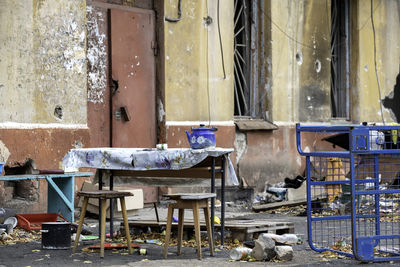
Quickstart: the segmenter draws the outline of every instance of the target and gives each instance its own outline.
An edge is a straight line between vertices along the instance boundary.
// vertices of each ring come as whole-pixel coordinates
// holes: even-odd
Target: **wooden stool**
[[[123,197],[129,196],[133,196],[133,194],[129,192],[123,192],[104,190],[98,190],[94,191],[81,191],[76,194],[80,197],[83,196],[84,198],[80,218],[79,225],[77,231],[73,249],[74,254],[79,243],[79,239],[83,224],[89,198],[96,198],[101,200],[101,229],[100,236],[101,240],[100,249],[100,257],[104,259],[104,245],[106,233],[105,234],[106,222],[106,200],[119,198],[122,210],[123,217],[129,254],[133,254],[133,250],[131,246],[131,240],[126,209],[125,198]]]
[[[168,205],[168,211],[167,224],[164,248],[164,257],[166,260],[167,256],[168,248],[171,231],[172,221],[174,209],[179,209],[178,228],[178,235],[177,254],[180,255],[182,242],[184,221],[184,209],[192,209],[194,222],[195,236],[197,245],[197,249],[198,259],[202,260],[201,249],[200,222],[199,217],[199,209],[203,207],[208,236],[208,240],[210,251],[210,255],[214,257],[214,247],[212,233],[208,200],[216,197],[216,193],[209,193],[193,194],[187,193],[189,194],[171,194],[163,195],[169,198],[176,201],[176,203],[172,203]]]

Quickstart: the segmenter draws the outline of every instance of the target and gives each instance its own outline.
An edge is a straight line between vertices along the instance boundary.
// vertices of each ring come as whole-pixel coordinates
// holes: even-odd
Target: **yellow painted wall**
[[[233,0],[220,0],[220,24],[226,75],[225,80],[223,75],[217,24],[217,1],[195,0],[184,0],[182,4],[182,19],[175,23],[164,21],[165,53],[165,109],[167,121],[231,121],[233,117],[233,16]],[[178,0],[169,0],[164,2],[166,16],[174,19],[177,15]],[[207,27],[203,18],[208,16],[212,17],[212,23]]]
[[[86,60],[86,29],[85,25],[86,15],[86,0],[67,1],[61,0],[24,0],[20,1],[6,0],[0,0],[0,107],[3,111],[0,115],[0,122],[37,123],[86,124],[87,120],[86,109],[87,97]],[[62,107],[63,113],[62,119],[57,118],[54,113],[56,106]]]
[[[358,15],[357,20],[354,20],[357,37],[353,47],[353,51],[356,61],[353,65],[354,66],[352,94],[353,93],[352,109],[353,121],[358,122],[366,121],[373,122],[382,122],[382,118],[380,110],[379,92],[375,68],[374,52],[373,31],[371,20],[371,10],[370,1],[359,0],[357,5],[353,5]],[[396,81],[396,77],[400,72],[400,6],[400,2],[395,0],[374,0],[374,6],[373,21],[374,21],[376,37],[376,57],[377,69],[381,90],[381,98],[383,99],[393,91]],[[393,122],[389,110],[383,107],[383,113],[385,122]]]

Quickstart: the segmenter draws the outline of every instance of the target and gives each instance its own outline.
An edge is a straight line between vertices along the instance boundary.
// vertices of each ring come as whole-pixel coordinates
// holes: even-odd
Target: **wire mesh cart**
[[[307,197],[308,240],[311,249],[319,252],[330,251],[363,261],[371,261],[375,262],[384,261],[400,260],[400,126],[339,125],[329,126],[313,126],[296,124],[297,147],[299,154],[306,157]],[[332,149],[320,142],[321,146],[315,145],[311,148],[302,144],[302,140],[316,140],[321,139],[340,147],[340,149]]]

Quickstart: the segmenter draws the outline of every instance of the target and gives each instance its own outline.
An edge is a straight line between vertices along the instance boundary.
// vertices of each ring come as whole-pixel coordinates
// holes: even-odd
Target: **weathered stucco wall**
[[[218,33],[217,16],[217,1],[203,1],[190,0],[182,2],[182,18],[178,23],[164,21],[165,69],[165,112],[167,121],[233,121],[233,1],[227,0],[220,1],[220,24],[226,75],[225,80],[223,74]],[[178,1],[169,0],[164,2],[165,16],[175,18],[177,15]],[[204,19],[209,15],[213,22],[207,26]]]
[[[327,17],[325,1],[295,1],[286,0],[282,1],[270,1],[271,8],[268,14],[273,22],[271,28],[271,41],[267,44],[271,46],[272,68],[272,92],[273,118],[275,122],[320,121],[330,121],[330,108],[330,36],[329,17]]]
[[[0,89],[0,106],[3,111],[0,115],[0,122],[39,123],[86,124],[87,120],[86,113],[87,92],[86,87],[86,41],[85,14],[86,4],[84,0],[66,2],[61,0],[49,1],[45,0],[23,1],[0,0],[0,7]]]
[[[374,37],[371,16],[371,6],[363,1],[358,1],[358,4],[354,3],[352,7],[357,15],[353,32],[356,36],[352,49],[354,62],[353,85],[352,89],[353,99],[352,117],[354,122],[360,122],[365,121],[382,123],[382,117],[380,107],[380,96],[382,100],[386,98],[392,100],[395,95],[394,90],[396,79],[400,72],[400,18],[400,2],[395,0],[380,0],[374,2],[373,23],[374,21],[376,44],[376,60],[378,77],[380,84],[380,95],[375,69],[374,46]],[[400,122],[400,113],[394,114],[392,108],[397,108],[399,101],[391,103],[388,107],[383,106],[383,114],[385,122]]]
[[[76,147],[87,147],[91,144],[87,124],[87,106],[88,96],[87,92],[86,47],[86,0],[71,1],[57,0],[26,0],[22,1],[0,0],[0,107],[2,111],[0,115],[0,138],[3,146],[8,149],[10,154],[5,164],[9,166],[17,166],[29,158],[33,159],[38,169],[56,169],[61,167],[60,162],[69,149]],[[21,212],[45,212],[47,205],[47,183],[42,181],[36,183],[35,189],[39,197],[34,201],[18,199],[5,199],[6,195],[13,198],[12,187],[0,184],[0,197],[1,201]],[[80,188],[83,179],[76,179],[76,189]]]

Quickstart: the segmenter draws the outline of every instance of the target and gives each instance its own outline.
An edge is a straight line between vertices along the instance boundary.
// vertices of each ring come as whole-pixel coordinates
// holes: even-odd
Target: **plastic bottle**
[[[230,252],[230,258],[233,260],[239,260],[246,259],[250,254],[252,250],[251,248],[243,247],[239,247],[232,249]]]
[[[292,234],[287,234],[279,235],[270,233],[266,233],[262,235],[268,237],[269,237],[276,241],[277,242],[285,244],[296,244],[299,242],[301,242],[301,239],[296,236],[298,235]]]

